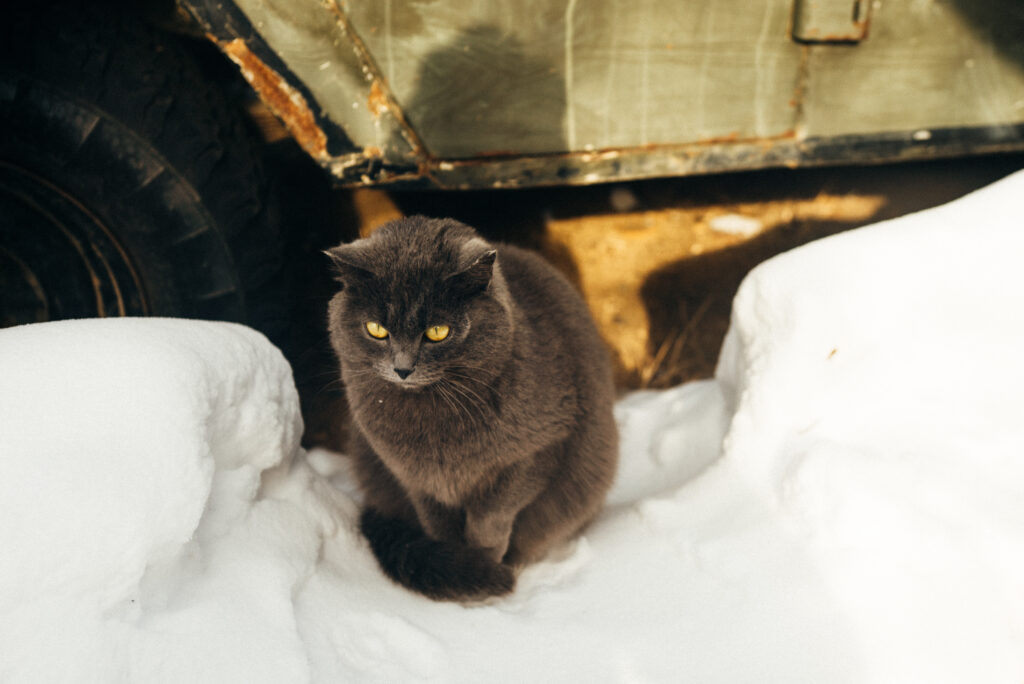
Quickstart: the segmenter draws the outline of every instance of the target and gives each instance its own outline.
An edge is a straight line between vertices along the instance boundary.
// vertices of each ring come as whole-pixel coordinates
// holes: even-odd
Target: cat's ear
[[[471,296],[480,292],[487,288],[491,281],[497,253],[492,247],[482,240],[477,239],[470,242],[462,249],[463,268],[451,276],[447,280],[451,291],[458,296],[464,297]]]
[[[334,279],[343,285],[350,285],[354,282],[365,280],[372,277],[372,272],[363,250],[357,241],[356,243],[343,244],[339,246],[322,251],[331,261],[332,270]]]

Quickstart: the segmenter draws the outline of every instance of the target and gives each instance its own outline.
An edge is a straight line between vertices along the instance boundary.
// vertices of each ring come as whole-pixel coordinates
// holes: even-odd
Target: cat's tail
[[[360,522],[361,529],[385,574],[398,583],[435,600],[478,600],[511,592],[515,584],[515,575],[510,567],[493,561],[481,550],[431,539],[417,526],[401,519],[384,516],[370,508],[364,510]]]

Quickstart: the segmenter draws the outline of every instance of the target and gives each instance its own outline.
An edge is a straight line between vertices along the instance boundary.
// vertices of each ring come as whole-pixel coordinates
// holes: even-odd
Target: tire
[[[0,325],[86,316],[155,315],[247,322],[276,338],[284,329],[281,250],[256,149],[240,115],[230,108],[219,89],[207,81],[191,53],[173,37],[160,32],[126,11],[84,2],[47,6],[47,11],[8,11],[0,31],[0,247]]]

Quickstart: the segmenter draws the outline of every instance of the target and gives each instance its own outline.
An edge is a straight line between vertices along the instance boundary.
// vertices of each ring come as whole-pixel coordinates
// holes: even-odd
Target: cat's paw
[[[477,516],[467,511],[465,535],[467,545],[472,548],[477,549],[495,563],[500,563],[508,550],[510,542],[513,523],[513,518],[498,518],[494,516]]]
[[[492,562],[501,564],[508,548],[508,542],[501,546],[484,547],[480,547],[480,549]]]
[[[436,600],[474,601],[508,594],[514,589],[516,578],[513,569],[492,560],[479,548],[437,541],[427,537],[419,527],[406,520],[386,516],[372,509],[365,509],[360,520],[361,529],[385,574],[398,583]]]

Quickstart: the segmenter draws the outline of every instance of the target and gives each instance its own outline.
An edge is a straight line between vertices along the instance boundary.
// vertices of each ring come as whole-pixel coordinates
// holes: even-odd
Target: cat
[[[597,515],[617,469],[618,438],[612,410],[615,396],[610,359],[583,300],[563,276],[536,254],[510,245],[488,243],[471,228],[454,220],[415,216],[386,223],[368,237],[327,250],[341,288],[327,307],[330,338],[339,363],[352,418],[348,448],[365,501],[359,525],[385,574],[401,585],[437,600],[474,601],[512,592],[519,569],[580,532]]]

